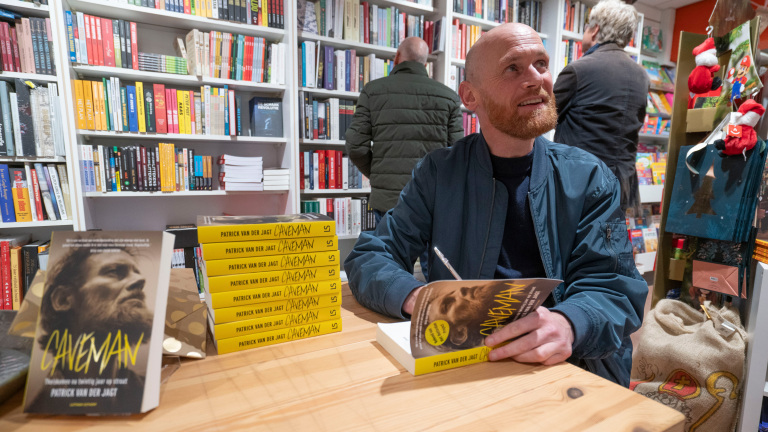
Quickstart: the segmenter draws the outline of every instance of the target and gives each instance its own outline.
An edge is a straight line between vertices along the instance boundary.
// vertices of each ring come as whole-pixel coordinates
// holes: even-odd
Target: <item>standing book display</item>
[[[166,233],[133,231],[119,232],[96,231],[92,232],[57,232],[53,234],[45,288],[43,293],[24,400],[24,411],[29,413],[110,415],[140,413],[155,408],[159,402],[162,344],[173,242],[171,235]]]

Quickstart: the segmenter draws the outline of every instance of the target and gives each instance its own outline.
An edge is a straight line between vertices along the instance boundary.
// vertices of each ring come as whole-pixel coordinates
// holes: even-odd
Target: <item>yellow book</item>
[[[21,303],[23,296],[23,288],[21,280],[21,246],[10,247],[10,266],[11,276],[12,310],[20,310]]]
[[[215,60],[214,65],[214,78],[220,78],[221,76],[222,46],[222,35],[220,31],[216,31],[214,41],[215,46],[214,57]]]
[[[87,129],[87,125],[86,116],[84,95],[83,86],[83,80],[74,80],[75,106],[75,110],[77,121],[77,129]]]
[[[102,166],[104,161],[101,160],[101,154],[97,147],[92,149],[90,145],[86,149],[92,152],[92,159],[94,172],[95,176],[94,176],[96,188],[97,191],[102,191],[100,171],[103,167]]]
[[[176,90],[176,101],[178,113],[179,123],[179,134],[189,134],[189,120],[184,109],[184,95],[185,91],[180,90]]]
[[[276,330],[250,335],[219,340],[214,340],[214,345],[216,346],[218,354],[224,354],[264,346],[300,339],[332,333],[340,332],[342,328],[342,319],[335,319],[328,321],[320,322],[306,325]]]
[[[414,358],[410,349],[410,321],[393,323],[378,323],[376,341],[413,375],[420,375],[459,367],[482,362],[488,361],[489,347],[483,346],[456,351],[442,353],[420,358]]]
[[[138,124],[138,128],[139,132],[146,132],[145,104],[144,97],[143,83],[139,81],[136,81],[137,109]]]
[[[265,23],[267,21],[267,17],[269,17],[268,1],[263,1],[261,2],[262,8],[262,16]],[[331,25],[330,22],[329,25]],[[341,29],[338,30],[341,31]],[[320,18],[319,16],[318,19]]]
[[[315,267],[330,265],[339,265],[340,251],[313,252],[297,254],[277,255],[216,260],[206,261],[207,276],[217,276],[233,274],[250,273],[283,269]]]
[[[202,255],[205,260],[213,260],[237,258],[270,255],[275,255],[310,252],[318,252],[338,249],[338,239],[335,235],[330,237],[304,238],[293,238],[285,239],[239,242],[214,243],[202,244]]]
[[[211,307],[215,309],[236,306],[282,300],[290,298],[295,298],[334,294],[340,294],[341,284],[340,278],[338,278],[322,281],[313,281],[297,284],[232,291],[217,293],[209,293]]]
[[[275,330],[331,320],[340,317],[340,306],[332,306],[332,307],[293,313],[259,318],[222,324],[213,324],[213,331],[214,339],[219,340]]]
[[[261,240],[289,238],[299,238],[333,236],[337,233],[334,220],[328,216],[312,213],[271,216],[197,216],[198,236],[198,242],[203,243]]]
[[[99,82],[95,81],[90,81],[89,83],[91,87],[93,100],[94,130],[105,130],[106,128],[102,126],[102,118],[100,110],[100,104],[98,86]]]
[[[85,109],[87,128],[89,130],[94,130],[95,128],[93,102],[91,81],[84,81],[83,90],[83,96],[85,103]]]
[[[207,293],[218,293],[230,291],[236,291],[303,283],[313,281],[321,281],[339,278],[339,265],[303,269],[296,269],[222,276],[212,277],[203,276],[203,280],[204,288]],[[205,274],[205,264],[203,261],[203,274]]]
[[[340,305],[342,297],[339,293],[330,295],[289,299],[272,302],[268,302],[249,305],[217,309],[211,309],[209,303],[209,316],[214,324],[218,324],[257,318],[262,317],[323,308]],[[210,302],[206,299],[206,303]]]
[[[107,102],[104,96],[105,95],[104,82],[99,81],[98,84],[98,92],[100,103],[100,111],[102,118],[102,124],[103,130],[108,130],[107,113],[107,105],[106,107]]]
[[[187,134],[195,134],[196,132],[194,126],[193,127],[194,120],[192,116],[191,105],[194,102],[190,100],[190,91],[183,91],[183,104],[184,112],[186,119]]]

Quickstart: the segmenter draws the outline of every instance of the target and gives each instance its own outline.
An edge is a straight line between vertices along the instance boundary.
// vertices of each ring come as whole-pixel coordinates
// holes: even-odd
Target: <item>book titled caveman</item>
[[[24,400],[24,411],[29,413],[106,415],[142,413],[158,406],[163,333],[174,235],[161,232],[117,232],[95,231],[91,232],[53,232],[48,264]]]

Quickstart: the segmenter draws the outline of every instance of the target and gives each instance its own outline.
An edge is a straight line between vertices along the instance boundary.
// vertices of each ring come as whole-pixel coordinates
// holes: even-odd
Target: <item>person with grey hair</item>
[[[433,150],[449,146],[464,136],[459,96],[453,90],[429,77],[426,68],[429,51],[426,41],[417,37],[408,37],[400,43],[394,61],[395,66],[388,76],[369,82],[360,93],[352,122],[346,132],[346,151],[350,159],[371,182],[370,206],[373,210],[377,224],[388,210],[394,207],[403,188],[411,178],[411,172],[418,161]],[[423,275],[427,277],[429,247],[420,258]]]
[[[558,117],[554,141],[578,147],[588,151],[602,160],[618,178],[621,185],[621,206],[624,211],[630,208],[639,215],[640,205],[638,181],[635,166],[639,131],[644,121],[649,82],[647,75],[643,69],[627,55],[624,49],[637,31],[638,15],[634,7],[619,0],[603,0],[592,8],[583,36],[582,49],[586,51],[582,58],[567,65],[558,76],[554,88]]]

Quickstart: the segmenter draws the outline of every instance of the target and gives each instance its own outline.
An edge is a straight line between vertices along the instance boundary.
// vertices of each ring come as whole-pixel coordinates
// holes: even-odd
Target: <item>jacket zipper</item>
[[[611,242],[612,232],[610,225],[606,224],[606,241],[609,252],[610,250],[612,261],[613,259],[614,265],[613,272],[617,272],[618,264],[617,254]]]
[[[496,189],[495,178],[493,181],[492,193],[491,212],[490,210],[488,225],[485,242],[483,249],[483,253],[481,259],[480,267],[478,272],[477,279],[481,279],[482,267],[484,263],[488,239],[490,235],[491,223],[495,201],[495,187]]]
[[[551,270],[550,272],[551,265],[547,265],[547,261],[543,255],[543,251],[542,244],[539,231],[536,227],[537,216],[534,212],[534,207],[532,204],[533,200],[532,197],[533,193],[529,191],[527,195],[529,202],[530,207],[531,217],[534,222],[534,231],[536,238],[537,244],[539,251],[540,258],[545,269],[546,277],[549,278],[553,278]]]

